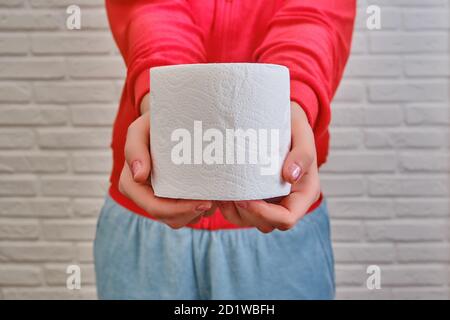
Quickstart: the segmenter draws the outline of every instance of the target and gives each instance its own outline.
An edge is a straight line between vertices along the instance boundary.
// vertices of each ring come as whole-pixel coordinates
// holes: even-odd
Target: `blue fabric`
[[[100,299],[333,299],[335,291],[334,276],[334,263],[330,237],[329,218],[325,201],[315,210],[303,218],[293,229],[283,232],[278,230],[265,235],[254,228],[210,231],[185,228],[174,230],[161,223],[135,214],[120,206],[110,198],[107,198],[98,221],[94,249],[97,290]]]

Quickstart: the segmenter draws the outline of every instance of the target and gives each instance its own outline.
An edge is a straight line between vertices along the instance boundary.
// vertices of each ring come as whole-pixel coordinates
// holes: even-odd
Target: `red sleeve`
[[[150,89],[148,69],[155,66],[180,64],[199,63],[206,61],[203,43],[203,36],[200,29],[196,26],[189,3],[183,0],[106,0],[106,7],[110,25],[114,38],[125,61],[127,68],[127,80],[126,88],[134,106],[138,110],[142,98]]]
[[[295,101],[304,109],[310,123],[314,130],[316,137],[322,135],[327,129],[330,119],[330,103],[340,81],[349,54],[356,8],[356,0],[288,0],[279,8],[270,22],[264,39],[255,52],[255,61],[260,62],[284,65],[289,68],[291,79],[291,100]]]

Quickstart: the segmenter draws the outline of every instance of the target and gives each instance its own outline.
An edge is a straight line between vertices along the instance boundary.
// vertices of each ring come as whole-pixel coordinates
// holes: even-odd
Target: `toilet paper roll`
[[[214,200],[241,200],[264,199],[286,195],[290,192],[290,184],[283,181],[281,174],[282,165],[290,147],[290,99],[289,72],[287,68],[279,65],[248,63],[226,63],[222,64],[197,64],[156,67],[150,69],[150,142],[152,162],[151,183],[156,196],[171,198]]]

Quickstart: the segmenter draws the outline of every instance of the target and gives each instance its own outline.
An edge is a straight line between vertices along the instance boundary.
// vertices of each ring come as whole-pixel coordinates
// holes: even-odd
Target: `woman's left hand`
[[[285,160],[282,171],[283,179],[292,184],[291,193],[285,197],[277,204],[270,203],[263,200],[234,201],[221,201],[217,203],[221,211],[225,218],[236,225],[245,226],[254,226],[264,233],[268,233],[276,229],[284,231],[292,228],[305,214],[308,209],[320,196],[320,184],[317,164],[315,144],[313,132],[306,115],[302,108],[296,102],[291,102],[291,149]]]

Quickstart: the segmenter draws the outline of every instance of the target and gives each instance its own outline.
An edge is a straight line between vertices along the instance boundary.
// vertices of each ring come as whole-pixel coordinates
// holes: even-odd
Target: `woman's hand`
[[[149,137],[150,133],[149,102],[148,94],[142,99],[141,108],[141,116],[132,123],[128,129],[125,147],[125,161],[119,181],[119,191],[132,200],[140,207],[157,219],[175,229],[180,228],[188,224],[198,222],[202,215],[212,208],[212,201],[190,200],[161,198],[154,195],[153,189],[149,183],[151,168]]]
[[[316,158],[316,152],[313,132],[308,122],[307,117],[302,108],[297,103],[291,102],[291,128],[292,133],[291,142],[292,142],[291,149],[284,163],[282,173],[284,180],[292,184],[291,193],[285,197],[277,204],[270,203],[263,200],[240,201],[234,202],[218,202],[218,206],[226,219],[235,224],[242,226],[253,226],[257,228],[262,232],[267,233],[273,231],[274,229],[287,230],[293,227],[305,214],[307,210],[320,196],[320,184]]]

